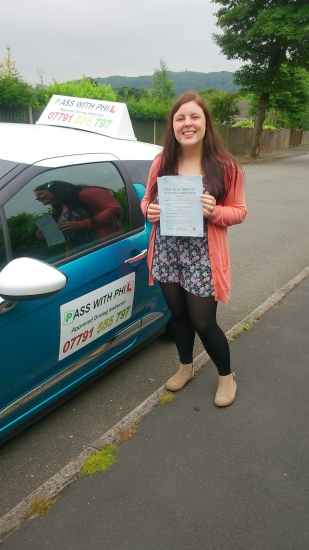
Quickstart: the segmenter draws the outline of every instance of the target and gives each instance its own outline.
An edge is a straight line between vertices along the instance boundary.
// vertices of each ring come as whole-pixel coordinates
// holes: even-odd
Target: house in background
[[[236,104],[239,109],[240,113],[234,117],[236,122],[244,120],[246,120],[249,118],[251,118],[248,113],[249,111],[249,101],[247,100],[240,100],[236,102]]]

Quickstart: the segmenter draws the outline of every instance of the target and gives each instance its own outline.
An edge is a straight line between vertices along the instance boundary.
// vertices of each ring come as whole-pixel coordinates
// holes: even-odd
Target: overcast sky
[[[17,70],[24,79],[32,84],[40,83],[38,71],[43,75],[44,84],[50,84],[53,78],[60,82],[80,78],[85,75],[95,78],[115,75],[128,76],[152,75],[154,68],[159,66],[159,58],[164,58],[170,70],[176,72],[185,70],[202,72],[225,71],[235,71],[241,64],[236,61],[228,61],[220,52],[218,47],[213,43],[211,34],[218,31],[214,14],[220,7],[209,0],[195,0],[191,2],[179,0],[30,0],[1,0],[0,61],[6,54],[6,46],[10,46]]]

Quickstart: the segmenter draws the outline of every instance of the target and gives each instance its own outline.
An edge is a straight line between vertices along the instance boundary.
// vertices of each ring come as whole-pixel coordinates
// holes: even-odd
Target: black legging
[[[202,297],[196,296],[183,289],[179,283],[160,283],[161,288],[166,301],[172,315],[172,324],[174,337],[181,363],[186,364],[192,363],[193,359],[193,350],[195,335],[195,331],[199,336],[205,349],[216,366],[218,370],[219,375],[225,376],[231,373],[230,362],[230,354],[228,342],[224,333],[217,323],[216,318],[217,303],[213,297]]]

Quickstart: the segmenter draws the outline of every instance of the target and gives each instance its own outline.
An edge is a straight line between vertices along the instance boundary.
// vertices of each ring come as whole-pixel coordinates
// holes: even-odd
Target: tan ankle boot
[[[237,385],[234,379],[236,376],[234,372],[229,375],[225,376],[219,376],[218,389],[215,398],[215,404],[220,407],[228,406],[234,401],[236,394],[237,389]]]
[[[184,385],[191,379],[192,379],[195,373],[193,366],[193,363],[189,364],[184,364],[186,365],[180,364],[179,369],[176,374],[167,381],[165,385],[168,390],[173,391],[177,391],[183,388]]]

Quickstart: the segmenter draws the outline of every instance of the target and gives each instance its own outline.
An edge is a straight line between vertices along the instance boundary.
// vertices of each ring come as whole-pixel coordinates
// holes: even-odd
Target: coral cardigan
[[[112,196],[110,192],[103,188],[90,186],[82,189],[79,193],[78,197],[80,201],[89,207],[93,213],[92,216],[76,222],[79,229],[92,229],[96,230],[101,240],[105,240],[109,235],[113,235],[122,230],[121,217],[123,210],[118,201]]]
[[[216,205],[213,212],[208,219],[208,239],[210,262],[213,280],[216,301],[228,302],[230,296],[230,291],[231,273],[227,234],[227,227],[236,224],[242,223],[246,216],[247,212],[244,191],[244,183],[242,171],[235,168],[235,183],[222,203]],[[160,154],[154,161],[150,170],[145,195],[141,202],[141,207],[144,217],[147,217],[147,212],[150,201],[150,192],[154,182],[158,176],[160,164]],[[149,284],[153,286],[152,269],[154,251],[156,226],[153,225],[150,238],[148,257],[147,261],[149,269]]]

